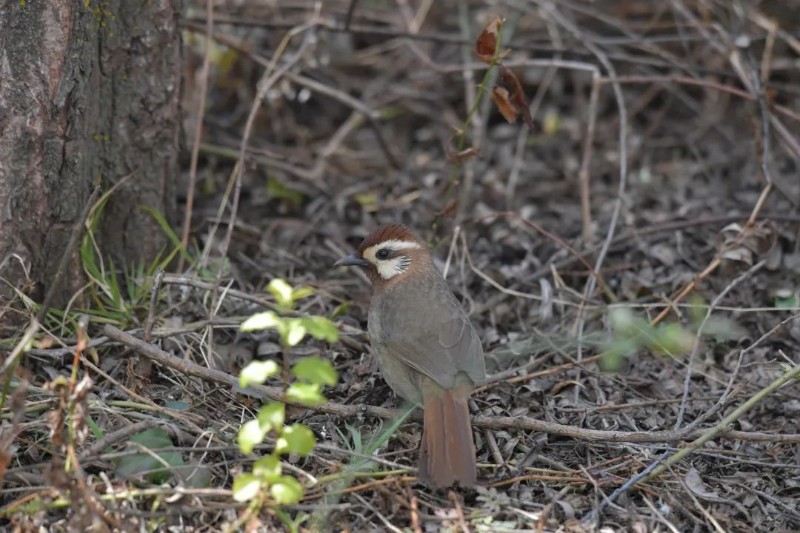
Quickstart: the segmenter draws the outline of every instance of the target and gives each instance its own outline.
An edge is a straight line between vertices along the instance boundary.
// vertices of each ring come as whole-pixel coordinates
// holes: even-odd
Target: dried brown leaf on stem
[[[478,150],[474,147],[460,148],[454,148],[454,141],[458,138],[460,138],[460,133],[457,133],[450,137],[450,138],[445,146],[445,152],[448,160],[458,162],[463,162],[480,155]]]
[[[506,51],[495,56],[498,46],[497,37],[498,33],[502,26],[503,21],[497,16],[493,21],[486,26],[476,40],[476,55],[483,63],[491,64],[499,59],[506,56],[510,51]]]
[[[521,83],[516,75],[508,67],[503,67],[500,79],[500,84],[493,89],[491,95],[492,101],[497,105],[498,109],[504,117],[509,123],[514,123],[521,113],[524,121],[531,131],[534,126],[528,103],[525,97]]]
[[[520,113],[529,129],[533,130],[533,122],[528,103],[523,90],[522,85],[518,78],[508,67],[502,66],[503,60],[510,54],[511,50],[499,51],[498,35],[502,27],[502,20],[498,17],[485,27],[476,40],[476,54],[479,60],[491,66],[500,65],[502,68],[498,85],[494,87],[490,93],[490,97],[508,123],[515,123]]]
[[[510,96],[508,90],[502,87],[493,87],[491,94],[491,98],[504,118],[510,123],[515,123],[519,115],[519,111],[516,107],[510,100]]]
[[[522,115],[524,121],[530,130],[533,130],[533,121],[525,94],[521,84],[517,76],[509,68],[504,68],[501,75],[501,82],[508,87],[511,87],[511,101],[518,109]]]

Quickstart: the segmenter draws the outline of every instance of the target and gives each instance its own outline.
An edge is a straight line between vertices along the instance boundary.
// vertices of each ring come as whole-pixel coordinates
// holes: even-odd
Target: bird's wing
[[[435,315],[453,317],[445,320],[431,320],[418,324],[417,328],[404,330],[421,332],[413,337],[400,337],[392,339],[393,352],[402,358],[406,364],[426,375],[445,388],[455,387],[457,375],[461,372],[465,373],[475,385],[485,383],[485,371],[483,351],[479,337],[457,302],[453,297],[455,305],[459,307],[457,313],[422,313],[428,317]]]
[[[480,338],[467,317],[462,311],[461,316],[452,319],[442,324],[439,331],[439,344],[447,355],[447,359],[452,360],[457,371],[465,372],[476,386],[482,384],[486,381],[484,356]]]

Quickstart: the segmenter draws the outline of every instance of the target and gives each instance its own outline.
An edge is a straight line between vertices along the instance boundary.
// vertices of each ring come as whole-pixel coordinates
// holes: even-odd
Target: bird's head
[[[378,228],[366,237],[360,245],[357,253],[343,258],[336,262],[334,266],[358,266],[364,268],[374,287],[402,280],[414,275],[422,266],[428,263],[425,259],[429,257],[425,245],[406,227],[400,224],[388,224]]]

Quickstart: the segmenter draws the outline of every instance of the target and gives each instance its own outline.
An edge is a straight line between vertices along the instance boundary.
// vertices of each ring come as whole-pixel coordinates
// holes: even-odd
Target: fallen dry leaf
[[[725,226],[717,235],[715,241],[721,259],[733,262],[742,262],[750,266],[755,262],[755,258],[766,255],[775,245],[777,238],[777,233],[773,225],[768,221],[760,221],[751,227],[745,226],[735,223]]]

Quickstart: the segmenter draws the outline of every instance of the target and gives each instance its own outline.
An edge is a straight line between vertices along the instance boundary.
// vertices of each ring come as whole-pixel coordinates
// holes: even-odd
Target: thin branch
[[[589,429],[543,421],[527,417],[477,417],[472,419],[474,427],[492,429],[512,429],[547,433],[582,440],[601,442],[624,442],[639,443],[662,442],[675,442],[693,439],[703,435],[703,430],[696,430],[689,433],[671,430],[648,432],[609,431]],[[185,374],[225,384],[233,388],[238,387],[238,378],[223,372],[199,365],[186,359],[178,358],[111,325],[106,325],[103,330],[110,339],[119,342],[165,366]],[[386,419],[396,419],[405,413],[392,409],[366,405],[348,405],[329,402],[313,408],[319,412],[348,418],[370,416]],[[722,431],[714,436],[727,439],[770,442],[800,443],[800,434],[777,434],[757,432],[729,431]],[[245,390],[250,394],[289,404],[296,405],[286,397],[282,389],[261,385],[251,385]],[[422,418],[418,411],[411,414],[409,418],[418,421]]]

